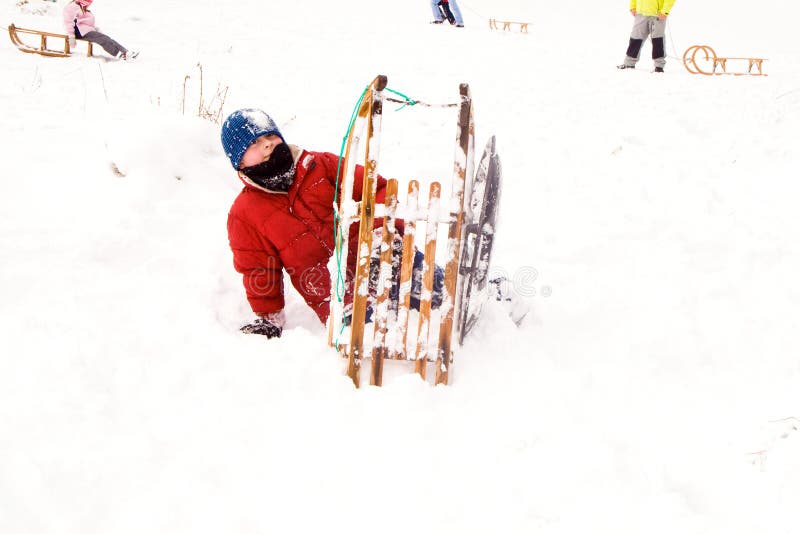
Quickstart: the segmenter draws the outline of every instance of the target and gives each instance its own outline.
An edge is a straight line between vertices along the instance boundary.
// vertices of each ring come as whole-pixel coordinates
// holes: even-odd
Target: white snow
[[[19,534],[286,532],[631,533],[796,533],[800,483],[800,342],[798,333],[800,50],[795,31],[800,5],[677,1],[669,21],[667,73],[655,76],[646,44],[639,70],[618,72],[632,22],[625,2],[461,0],[466,29],[431,24],[428,2],[209,2],[97,2],[92,5],[102,30],[142,54],[131,64],[98,57],[46,58],[18,52],[6,37],[0,46],[2,175],[0,182],[0,533]],[[477,151],[495,133],[505,176],[492,268],[509,274],[534,307],[520,329],[492,302],[452,366],[450,387],[420,382],[407,363],[387,362],[384,388],[354,389],[317,318],[287,284],[287,328],[279,340],[242,335],[237,328],[252,318],[226,242],[225,216],[241,185],[221,149],[218,125],[196,116],[218,90],[228,89],[222,116],[244,107],[262,108],[275,119],[288,142],[337,153],[357,98],[376,74],[387,74],[389,87],[429,104],[456,103],[459,82],[469,82],[475,102]],[[386,104],[382,122],[379,173],[400,179],[402,193],[409,179],[451,181],[456,109]],[[710,44],[720,55],[765,57],[767,77],[691,76],[679,63],[684,50],[693,44]],[[60,32],[60,3],[7,0],[1,23]],[[529,35],[488,30],[489,17],[531,22]]]

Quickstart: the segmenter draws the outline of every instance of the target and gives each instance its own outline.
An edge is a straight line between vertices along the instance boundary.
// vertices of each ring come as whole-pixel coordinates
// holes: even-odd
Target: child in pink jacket
[[[75,39],[82,39],[99,45],[110,55],[126,60],[135,58],[139,52],[131,52],[110,37],[99,31],[95,24],[95,18],[89,7],[93,0],[72,0],[64,7],[63,14],[64,27],[69,38],[70,48],[75,48]]]

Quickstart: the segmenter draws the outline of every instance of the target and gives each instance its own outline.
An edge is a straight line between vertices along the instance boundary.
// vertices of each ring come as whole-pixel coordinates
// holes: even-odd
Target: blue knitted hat
[[[270,116],[261,110],[248,108],[238,110],[229,115],[223,124],[221,132],[221,141],[226,154],[229,158],[233,167],[238,170],[242,157],[251,144],[259,137],[270,134],[276,134],[285,142],[277,126]]]

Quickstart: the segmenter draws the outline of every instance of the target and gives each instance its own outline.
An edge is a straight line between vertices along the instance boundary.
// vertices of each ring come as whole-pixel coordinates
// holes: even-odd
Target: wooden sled
[[[13,44],[20,50],[27,53],[34,53],[45,56],[52,57],[67,57],[72,55],[69,45],[69,35],[53,33],[30,29],[16,27],[14,24],[8,26],[9,35]],[[31,45],[22,41],[21,35],[33,35],[38,36],[38,46]],[[48,38],[63,40],[63,47],[56,49],[48,48]],[[79,39],[75,41],[87,42],[87,57],[93,56],[93,43]]]
[[[345,330],[345,307],[339,288],[344,288],[333,271],[331,283],[331,314],[329,320],[329,343],[348,359],[347,374],[358,388],[361,383],[360,372],[364,359],[371,356],[370,385],[381,386],[384,360],[405,360],[414,362],[415,372],[425,379],[429,361],[435,364],[435,384],[448,384],[450,367],[453,358],[452,339],[461,302],[457,297],[466,187],[474,173],[474,121],[471,95],[467,84],[461,84],[454,167],[449,202],[440,206],[442,187],[439,181],[431,182],[427,206],[419,206],[419,182],[414,180],[409,181],[407,207],[404,211],[405,230],[402,244],[403,250],[398,276],[399,284],[398,307],[389,337],[389,304],[392,270],[392,243],[396,232],[395,223],[398,213],[398,181],[388,179],[383,211],[376,206],[377,169],[386,76],[380,75],[375,78],[365,92],[348,138],[342,165],[343,177],[338,185],[337,204],[337,251],[346,259],[350,223],[359,223],[357,254],[349,337]],[[417,223],[424,224],[425,247],[417,329],[413,332],[409,321],[415,234],[423,230]],[[367,331],[368,285],[372,256],[374,219],[377,215],[383,218],[383,223],[377,298],[374,307],[372,332]],[[444,272],[443,302],[436,329],[431,313],[438,228],[447,227],[448,238]],[[352,201],[356,159],[363,156],[362,201]],[[414,338],[413,347],[406,345],[409,338]],[[350,340],[338,341],[339,335]],[[438,329],[438,344],[434,339]]]
[[[504,21],[493,19],[489,19],[489,28],[495,30],[512,31],[512,28],[515,24],[518,28],[519,33],[528,33],[529,22],[508,21]],[[501,28],[497,25],[502,25],[502,28]]]
[[[688,48],[685,52],[683,58],[684,65],[689,72],[693,74],[700,74],[709,76],[718,75],[730,75],[741,76],[745,75],[754,76],[767,76],[763,71],[763,62],[768,60],[763,58],[749,57],[719,57],[711,47],[706,45],[695,45]],[[747,62],[747,72],[730,72],[727,70],[728,62]],[[698,53],[702,53],[701,59],[711,64],[711,71],[703,70],[702,64],[697,64]]]

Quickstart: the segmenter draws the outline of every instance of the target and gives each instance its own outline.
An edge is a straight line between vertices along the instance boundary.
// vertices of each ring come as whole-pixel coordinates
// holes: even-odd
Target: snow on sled
[[[17,27],[13,24],[8,26],[9,35],[13,44],[20,50],[27,53],[33,53],[50,57],[68,57],[74,54],[70,51],[69,38],[66,34],[60,34],[31,29]],[[48,48],[48,39],[55,40],[60,40],[64,45],[56,49]],[[87,42],[87,56],[91,57],[93,54],[93,43],[79,39],[76,42]],[[35,42],[35,44],[29,44],[31,42]],[[29,43],[25,43],[26,39]],[[24,41],[22,36],[25,36]]]
[[[408,183],[406,202],[401,207],[398,180],[387,179],[384,204],[376,204],[378,156],[386,76],[378,76],[369,85],[358,104],[348,135],[336,197],[336,253],[331,270],[331,311],[328,323],[329,341],[348,360],[347,373],[357,388],[361,383],[360,372],[363,359],[371,357],[370,384],[381,386],[385,359],[414,361],[415,371],[425,380],[429,363],[434,362],[435,384],[448,384],[453,357],[453,333],[460,344],[477,320],[488,294],[486,287],[500,187],[500,168],[493,136],[489,142],[478,172],[474,172],[474,119],[471,93],[467,84],[460,84],[454,169],[450,189],[443,188],[440,181],[430,181],[427,201],[421,198],[419,183],[413,179]],[[347,251],[350,224],[359,224],[355,273],[347,273],[341,262],[342,251]],[[438,241],[442,241],[444,250],[441,307],[432,311]],[[411,307],[416,235],[424,249],[418,293],[418,306]],[[364,167],[361,200],[353,200],[356,159]],[[403,219],[402,251],[397,260],[393,257],[397,240],[401,239],[394,224]],[[383,217],[383,223],[376,246],[375,217]],[[352,287],[352,303],[345,304],[343,287]],[[438,240],[439,228],[447,233],[446,241]],[[442,199],[443,191],[450,197]]]

